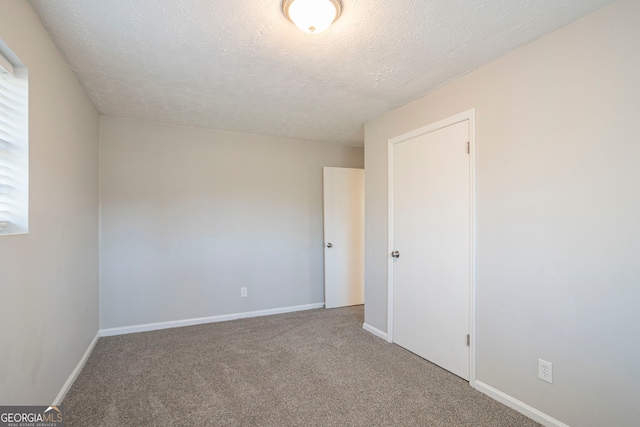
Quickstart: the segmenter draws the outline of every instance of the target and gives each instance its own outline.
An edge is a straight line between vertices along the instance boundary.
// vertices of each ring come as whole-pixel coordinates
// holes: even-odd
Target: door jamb
[[[387,322],[387,341],[393,343],[393,264],[394,258],[390,257],[393,249],[393,145],[464,121],[469,121],[469,140],[470,204],[470,281],[469,285],[470,289],[470,323],[469,327],[470,335],[470,359],[469,380],[470,384],[474,384],[476,380],[476,312],[477,240],[476,181],[476,162],[475,158],[476,146],[475,115],[475,108],[466,111],[388,140],[388,246],[387,251],[388,265],[387,269],[388,273],[387,283],[388,287]]]

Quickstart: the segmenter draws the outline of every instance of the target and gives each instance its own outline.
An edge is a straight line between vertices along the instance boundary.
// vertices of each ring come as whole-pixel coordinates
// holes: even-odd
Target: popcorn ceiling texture
[[[99,111],[106,115],[308,140],[363,146],[363,122],[422,96],[449,81],[610,2],[603,0],[343,0],[343,14],[327,31],[312,35],[300,31],[282,15],[280,0],[32,0],[31,3]]]

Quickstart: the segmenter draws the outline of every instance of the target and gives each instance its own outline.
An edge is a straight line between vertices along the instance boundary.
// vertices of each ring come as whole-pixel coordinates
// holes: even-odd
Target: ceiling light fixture
[[[326,29],[340,16],[342,7],[340,0],[283,0],[282,6],[284,15],[294,23],[297,27],[306,32],[311,33],[320,33]]]

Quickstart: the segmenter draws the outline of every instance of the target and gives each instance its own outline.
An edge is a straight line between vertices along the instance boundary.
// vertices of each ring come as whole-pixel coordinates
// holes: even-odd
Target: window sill
[[[19,227],[15,227],[15,225],[8,221],[0,221],[0,240],[4,236],[21,235],[25,234],[29,234],[29,229],[20,229]]]

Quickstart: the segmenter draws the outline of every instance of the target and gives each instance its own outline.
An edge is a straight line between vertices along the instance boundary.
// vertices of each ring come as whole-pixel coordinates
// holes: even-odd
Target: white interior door
[[[364,169],[323,167],[324,231],[324,251],[325,307],[330,308],[362,304],[364,303]]]
[[[400,253],[393,263],[393,339],[397,344],[465,379],[469,379],[470,361],[467,340],[470,324],[470,157],[467,151],[469,136],[469,121],[464,121],[397,143],[393,145],[392,207],[393,211],[393,250]]]

